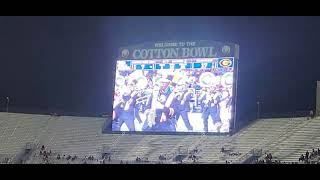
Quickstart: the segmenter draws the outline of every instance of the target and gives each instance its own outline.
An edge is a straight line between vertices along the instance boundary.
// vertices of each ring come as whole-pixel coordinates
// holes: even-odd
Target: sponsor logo
[[[222,53],[227,55],[230,54],[230,46],[225,45],[225,46],[222,47]]]
[[[230,67],[234,64],[233,63],[231,59],[222,59],[219,61],[219,65],[222,67]]]
[[[121,56],[124,58],[129,56],[129,50],[127,49],[123,49],[121,53]]]

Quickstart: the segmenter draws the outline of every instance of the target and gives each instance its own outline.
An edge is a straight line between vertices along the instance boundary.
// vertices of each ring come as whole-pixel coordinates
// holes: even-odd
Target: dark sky
[[[115,59],[120,47],[152,41],[179,40],[211,40],[236,43],[240,45],[239,79],[238,92],[238,114],[244,118],[256,112],[256,99],[263,101],[263,112],[283,112],[303,110],[315,107],[316,80],[320,80],[320,62],[318,58],[320,50],[320,17],[0,17],[0,104],[1,110],[5,109],[5,96],[11,96],[11,110],[26,112],[56,111],[64,114],[83,115],[95,115],[111,111],[112,103],[113,78]]]

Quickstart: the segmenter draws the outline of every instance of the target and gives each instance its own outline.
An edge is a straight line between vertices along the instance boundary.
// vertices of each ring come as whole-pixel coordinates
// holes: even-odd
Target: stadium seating
[[[315,119],[306,120],[306,118],[301,118],[296,120],[301,122],[297,124],[295,128],[294,128],[276,141],[275,141],[271,147],[268,147],[270,153],[272,153],[274,157],[283,161],[288,162],[296,162],[301,155],[301,154],[305,154],[306,151],[315,148],[319,147],[320,142],[320,138],[318,137],[320,126],[320,119],[315,118]],[[318,144],[318,147],[314,147],[317,146]]]
[[[25,147],[26,143],[33,143],[39,146],[44,145],[54,153],[50,161],[52,163],[66,163],[66,160],[55,160],[57,154],[64,155],[76,155],[80,158],[71,163],[82,163],[85,156],[93,156],[100,159],[103,146],[112,152],[112,160],[115,162],[125,161],[134,162],[137,157],[146,158],[151,162],[159,162],[159,156],[164,154],[172,158],[165,163],[171,163],[174,155],[178,152],[179,148],[183,150],[191,150],[195,148],[199,149],[198,157],[200,157],[198,163],[224,163],[227,161],[234,163],[240,163],[244,161],[250,153],[252,149],[262,149],[266,152],[271,153],[275,159],[288,162],[297,162],[300,155],[320,144],[320,137],[318,137],[320,126],[320,119],[292,118],[284,118],[262,119],[252,123],[232,136],[226,135],[215,136],[211,135],[204,136],[200,135],[154,135],[132,134],[102,134],[101,129],[105,120],[104,118],[82,117],[62,116],[36,115],[17,113],[0,113],[0,160],[9,157],[13,157]],[[31,159],[30,163],[42,163],[41,157],[37,152]],[[229,152],[225,153],[220,152],[222,146]],[[184,163],[192,163],[192,160],[185,158]],[[231,156],[230,152],[237,152],[237,155]]]
[[[0,113],[2,118],[6,119],[1,122],[0,137],[0,153],[5,154],[15,154],[21,150],[28,142],[33,142],[37,140],[42,134],[42,130],[46,127],[49,116],[39,115],[16,114],[14,113]]]
[[[284,134],[291,131],[295,128],[297,124],[301,123],[301,119],[281,118],[277,118],[273,119],[262,119],[253,123],[247,127],[241,130],[228,140],[225,144],[226,148],[233,149],[233,151],[240,152],[242,156],[236,157],[238,156],[226,158],[226,159],[237,163],[241,163],[245,158],[248,153],[253,149],[265,149],[268,144],[272,143],[277,140]]]
[[[73,117],[61,116],[55,120],[54,126],[47,133],[51,135],[47,137],[47,141],[46,147],[60,154],[73,155],[77,154],[79,156],[91,155],[96,156],[100,152],[101,148],[101,128],[104,120],[101,118]]]

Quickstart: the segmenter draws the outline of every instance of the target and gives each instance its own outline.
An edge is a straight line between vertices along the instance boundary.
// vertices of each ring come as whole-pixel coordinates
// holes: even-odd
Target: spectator
[[[108,160],[110,163],[111,161],[111,157],[109,155]]]
[[[306,160],[310,159],[309,158],[309,152],[307,151],[305,155]]]
[[[315,156],[315,152],[313,148],[310,156],[310,158],[313,158]]]
[[[302,153],[299,159],[299,163],[301,160],[303,163],[304,159],[304,155]]]
[[[41,150],[44,150],[45,149],[44,145],[42,145]]]
[[[196,147],[194,151],[196,153],[198,153],[198,148]]]
[[[221,150],[222,154],[225,150],[224,147],[222,147]]]

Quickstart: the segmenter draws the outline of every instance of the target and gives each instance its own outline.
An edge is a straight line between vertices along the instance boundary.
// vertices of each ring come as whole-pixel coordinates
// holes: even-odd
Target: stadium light
[[[6,104],[6,111],[8,114],[9,110],[9,104],[10,100],[8,96],[5,98],[7,99]]]
[[[257,101],[257,119],[261,119],[260,118],[261,104],[263,104],[263,102]]]

